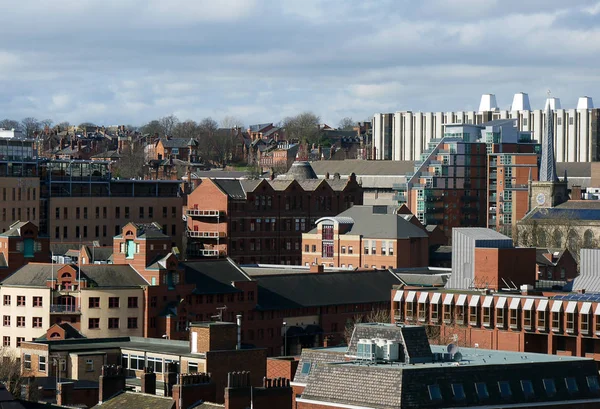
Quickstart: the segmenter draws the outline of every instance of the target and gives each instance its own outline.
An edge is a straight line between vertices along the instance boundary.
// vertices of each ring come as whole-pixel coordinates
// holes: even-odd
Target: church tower
[[[552,104],[549,100],[546,104],[545,117],[544,139],[541,144],[542,152],[539,176],[539,181],[529,181],[529,209],[531,210],[537,207],[554,207],[568,200],[568,183],[565,176],[565,180],[559,181],[556,170],[556,164],[554,154],[554,128],[553,124],[554,120],[553,110],[551,108]]]

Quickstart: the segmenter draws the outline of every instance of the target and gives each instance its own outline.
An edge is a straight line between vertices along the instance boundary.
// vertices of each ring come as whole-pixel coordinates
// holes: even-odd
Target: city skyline
[[[254,1],[189,2],[184,0],[169,3],[128,1],[110,5],[95,0],[83,3],[64,0],[51,5],[24,0],[7,11],[0,32],[5,40],[0,52],[1,117],[19,120],[28,116],[78,123],[86,121],[107,125],[126,123],[137,125],[173,113],[183,120],[236,115],[246,124],[280,120],[303,111],[313,111],[325,123],[336,126],[341,118],[349,116],[358,122],[371,118],[374,112],[477,110],[481,93],[495,93],[500,109],[508,109],[514,92],[528,92],[532,107],[542,109],[548,88],[566,107],[574,107],[579,95],[598,97],[596,43],[600,3],[584,0],[575,7],[556,1],[533,1],[526,4],[458,0],[453,2],[429,1],[419,5],[407,1],[374,3],[321,1],[286,2]]]

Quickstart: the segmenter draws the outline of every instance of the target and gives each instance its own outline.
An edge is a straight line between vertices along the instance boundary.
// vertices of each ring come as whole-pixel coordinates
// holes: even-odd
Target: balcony
[[[50,306],[50,313],[53,314],[81,314],[81,310],[79,306],[71,305],[66,305],[54,304]]]
[[[217,217],[221,216],[222,211],[218,210],[210,210],[192,209],[188,209],[186,210],[186,214],[187,216],[196,217]]]
[[[224,251],[215,249],[192,249],[188,250],[188,256],[197,257],[217,257],[220,255],[224,255],[225,253]]]
[[[213,231],[197,231],[187,230],[187,235],[188,237],[197,238],[212,238],[216,239],[219,238],[223,238],[227,237],[225,232]]]
[[[464,195],[466,196],[461,196],[460,200],[464,202],[475,202],[479,201],[479,197],[478,196],[470,195]]]
[[[496,180],[497,178],[497,174],[495,173],[490,173],[489,175],[489,179],[492,180]]]
[[[489,186],[489,190],[492,191],[496,191],[497,189],[497,185],[495,184],[490,184]]]

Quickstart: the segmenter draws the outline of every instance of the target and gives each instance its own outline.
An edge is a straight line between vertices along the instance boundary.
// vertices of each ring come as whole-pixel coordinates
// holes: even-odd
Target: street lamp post
[[[284,321],[283,323],[284,333],[284,356],[287,356],[287,322]]]

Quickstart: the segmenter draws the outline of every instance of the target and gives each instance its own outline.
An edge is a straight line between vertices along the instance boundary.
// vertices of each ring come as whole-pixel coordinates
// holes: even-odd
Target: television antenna
[[[215,318],[220,322],[224,321],[223,320],[223,313],[226,309],[227,311],[227,306],[225,305],[222,307],[217,307],[216,310],[218,311],[216,315],[211,316],[211,318]]]

